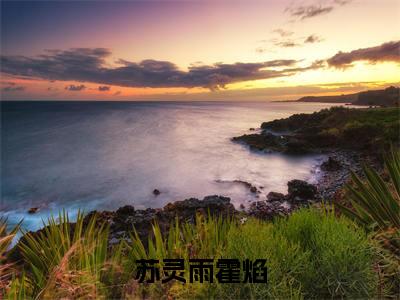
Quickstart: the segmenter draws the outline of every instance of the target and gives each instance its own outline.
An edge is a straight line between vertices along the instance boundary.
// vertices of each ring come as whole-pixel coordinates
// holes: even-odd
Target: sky
[[[291,100],[307,95],[333,95],[400,85],[400,0],[249,0],[179,1],[98,1],[94,0],[80,1],[16,1],[1,1],[1,73],[0,84],[2,100],[231,100],[252,101]]]

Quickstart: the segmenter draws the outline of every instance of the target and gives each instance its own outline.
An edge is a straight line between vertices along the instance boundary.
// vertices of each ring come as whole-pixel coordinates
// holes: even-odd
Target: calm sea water
[[[246,205],[257,199],[246,187],[230,181],[243,180],[264,188],[265,195],[270,191],[287,192],[286,182],[295,178],[313,181],[317,175],[311,171],[320,160],[321,156],[290,157],[277,154],[262,154],[250,151],[247,147],[230,141],[231,137],[250,132],[249,127],[259,127],[261,122],[289,116],[294,113],[311,112],[330,106],[329,104],[302,103],[281,103],[185,102],[120,103],[110,102],[63,102],[53,103],[35,102],[11,103],[2,102],[1,149],[1,190],[0,215],[7,216],[12,224],[24,218],[24,227],[33,230],[41,226],[41,219],[65,207],[73,217],[79,208],[88,211],[92,210],[115,209],[128,203],[138,208],[160,207],[172,201],[215,194],[231,197],[236,207],[242,203]],[[32,215],[26,213],[30,207],[40,207],[40,211]],[[156,188],[162,192],[159,196],[153,196],[152,191]]]

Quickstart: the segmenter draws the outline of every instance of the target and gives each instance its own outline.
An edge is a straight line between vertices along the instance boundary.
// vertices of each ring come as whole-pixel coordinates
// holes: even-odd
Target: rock
[[[257,193],[258,190],[257,189],[255,186],[251,186],[250,188],[250,192],[255,193]]]
[[[299,201],[310,200],[315,199],[317,193],[317,189],[315,185],[307,183],[306,181],[300,180],[295,179],[288,182],[288,199],[296,202]]]
[[[136,212],[135,211],[134,207],[130,205],[126,205],[126,206],[121,207],[116,211],[116,215],[132,215]]]
[[[286,203],[287,202],[282,203],[277,201],[271,202],[264,200],[265,201],[261,201],[253,202],[250,206],[248,213],[251,217],[252,216],[263,219],[269,219],[269,220],[277,216],[281,216],[288,215],[291,211],[291,206]]]
[[[39,207],[33,207],[29,209],[28,212],[29,214],[33,214],[37,212],[39,209]]]
[[[248,188],[251,193],[261,193],[261,191],[259,191],[257,187],[253,185],[249,182],[242,180],[235,180],[231,181],[223,180],[214,180],[218,183],[235,183],[240,184]]]
[[[242,184],[250,190],[250,192],[254,193],[258,193],[259,192],[256,186],[254,186],[250,183],[246,181],[240,180],[235,180],[232,182]]]
[[[157,196],[161,193],[158,189],[154,189],[153,192],[154,195]]]
[[[177,201],[172,203],[168,203],[164,208],[163,211],[173,215],[178,215],[186,218],[195,216],[197,210],[201,208],[208,212],[208,211],[212,214],[220,215],[221,214],[226,215],[235,213],[235,208],[230,202],[230,198],[216,195],[211,196],[206,196],[201,200],[194,198],[187,199],[182,201]]]
[[[267,196],[267,200],[271,202],[276,201],[282,202],[286,200],[285,195],[281,193],[275,192],[269,192]]]
[[[330,171],[328,172],[335,171],[336,171],[342,168],[342,167],[341,163],[334,158],[333,157],[329,157],[328,160],[324,161],[321,165],[321,169],[324,171]]]
[[[254,128],[249,128],[250,131],[254,131],[256,129]]]

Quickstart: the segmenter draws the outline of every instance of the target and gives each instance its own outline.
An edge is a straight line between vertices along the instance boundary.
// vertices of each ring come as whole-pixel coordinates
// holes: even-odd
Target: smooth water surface
[[[132,204],[135,208],[160,207],[169,202],[192,197],[200,198],[213,194],[228,196],[236,206],[258,200],[244,185],[229,182],[235,180],[244,180],[264,189],[261,198],[270,191],[287,192],[286,182],[294,178],[315,181],[315,175],[311,172],[321,157],[317,156],[296,157],[252,152],[245,146],[231,142],[230,137],[252,132],[248,128],[258,128],[263,121],[287,117],[294,113],[313,112],[329,106],[331,104],[296,103],[174,102],[59,102],[55,103],[37,102],[10,103],[2,102],[1,152],[1,191],[0,214],[7,216],[12,223],[25,217],[24,226],[32,230],[38,228],[41,219],[64,208],[74,215],[78,209],[91,210],[115,209],[126,204]],[[26,211],[31,207],[41,207],[38,213],[30,215]],[[159,196],[153,196],[152,191],[156,188],[162,192]]]

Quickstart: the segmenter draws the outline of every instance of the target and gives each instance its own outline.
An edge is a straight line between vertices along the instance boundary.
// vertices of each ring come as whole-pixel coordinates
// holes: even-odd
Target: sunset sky
[[[299,1],[295,0],[233,1],[90,1],[1,1],[1,100],[279,100],[294,99],[306,95],[323,95],[348,93],[400,84],[400,0],[349,0]]]

